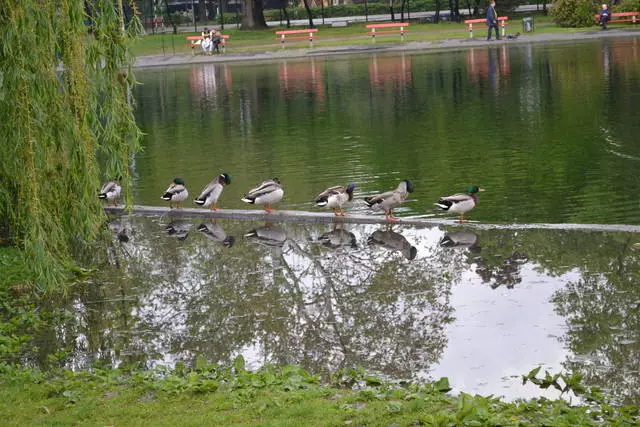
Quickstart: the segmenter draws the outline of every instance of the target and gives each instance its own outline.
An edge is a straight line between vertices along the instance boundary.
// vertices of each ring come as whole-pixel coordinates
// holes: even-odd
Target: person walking
[[[495,28],[496,40],[500,40],[499,30],[498,25],[498,17],[497,13],[495,9],[495,1],[491,0],[487,8],[486,13],[486,18],[488,30],[487,40],[491,40],[492,28]]]

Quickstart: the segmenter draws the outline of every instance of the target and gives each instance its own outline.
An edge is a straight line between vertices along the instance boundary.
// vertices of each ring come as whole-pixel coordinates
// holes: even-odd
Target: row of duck
[[[391,211],[401,205],[414,190],[413,184],[410,179],[403,179],[395,189],[364,198],[364,202],[374,211],[383,212],[388,221],[398,220]],[[275,178],[264,181],[246,193],[240,200],[249,204],[260,205],[268,213],[275,212],[271,207],[281,201],[284,195],[284,190],[279,179]],[[344,209],[345,204],[353,200],[353,196],[356,185],[352,183],[345,186],[336,186],[328,188],[315,198],[316,206],[331,209],[336,216],[346,216]],[[464,219],[464,214],[472,210],[478,203],[477,193],[485,190],[475,185],[469,187],[465,192],[442,197],[435,205],[448,212],[459,214],[461,223]],[[226,185],[231,185],[231,176],[226,173],[221,173],[203,189],[199,196],[194,200],[194,204],[216,211],[218,202]],[[164,193],[161,198],[169,203],[170,208],[180,208],[182,202],[186,201],[189,194],[185,182],[182,178],[175,178]],[[111,203],[117,204],[120,198],[121,186],[117,181],[112,180],[104,184],[100,191],[99,198]]]

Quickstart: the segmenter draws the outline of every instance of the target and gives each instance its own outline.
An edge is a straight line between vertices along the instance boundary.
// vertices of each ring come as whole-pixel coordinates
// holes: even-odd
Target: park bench
[[[630,22],[634,24],[640,22],[640,12],[619,12],[615,13],[611,13],[610,18],[607,22],[607,24],[623,22]],[[600,17],[600,13],[593,16],[597,24],[599,23]]]
[[[195,55],[195,47],[200,45],[201,44],[197,41],[201,41],[203,38],[202,34],[197,36],[186,36],[187,44],[192,50],[192,54]],[[228,41],[230,37],[229,35],[221,35],[221,39],[220,46],[222,48],[222,52],[224,53],[226,49],[226,44],[230,42]]]
[[[372,40],[376,41],[375,40],[376,35],[383,34],[387,34],[400,33],[401,39],[404,37],[404,33],[409,31],[407,27],[410,25],[407,21],[402,23],[392,23],[374,24],[370,24],[366,25],[366,29],[371,31],[367,33],[372,36]],[[385,30],[388,28],[398,28],[400,29]],[[375,31],[378,29],[386,29],[381,31]]]
[[[310,29],[292,30],[284,30],[276,31],[277,39],[280,40],[282,46],[284,49],[285,38],[288,36],[289,39],[304,39],[308,38],[310,43],[314,43],[313,42],[314,33],[318,31],[315,27]],[[298,34],[306,34],[301,36]]]
[[[468,26],[469,32],[469,37],[473,39],[473,32],[474,24],[476,28],[487,28],[486,21],[485,17],[480,19],[475,19],[465,20],[464,23]],[[506,29],[505,28],[507,24],[508,20],[508,16],[501,16],[497,18],[501,29],[501,37],[505,37],[506,33]]]

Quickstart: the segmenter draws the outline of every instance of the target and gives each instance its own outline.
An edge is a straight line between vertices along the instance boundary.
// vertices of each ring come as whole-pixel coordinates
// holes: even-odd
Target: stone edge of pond
[[[449,39],[435,42],[429,41],[408,42],[403,44],[367,45],[355,45],[305,49],[289,49],[257,52],[235,53],[231,52],[221,55],[208,56],[200,55],[193,56],[188,54],[172,56],[151,55],[137,57],[134,67],[139,68],[169,67],[213,63],[244,62],[266,62],[287,59],[299,59],[354,54],[421,52],[449,50],[462,50],[475,47],[521,45],[535,43],[554,43],[587,41],[605,38],[632,37],[640,36],[640,29],[632,28],[616,28],[604,32],[599,29],[573,33],[547,33],[528,35],[523,35],[519,38],[514,40],[488,41],[484,39]]]
[[[123,206],[104,206],[105,213],[115,215],[125,215],[130,213],[135,215],[190,219],[191,218],[214,219],[225,219],[249,221],[289,222],[333,224],[345,223],[350,224],[390,224],[421,226],[463,226],[478,229],[546,229],[564,231],[632,232],[640,234],[640,226],[636,225],[612,224],[579,224],[575,223],[555,224],[538,223],[528,224],[503,224],[481,223],[472,221],[461,224],[454,219],[440,218],[419,218],[413,217],[401,218],[394,222],[387,221],[382,215],[365,215],[351,214],[345,217],[337,217],[330,213],[302,211],[280,210],[270,214],[260,210],[249,210],[229,209],[213,211],[207,209],[189,208],[170,209],[166,207],[134,205],[130,211]]]

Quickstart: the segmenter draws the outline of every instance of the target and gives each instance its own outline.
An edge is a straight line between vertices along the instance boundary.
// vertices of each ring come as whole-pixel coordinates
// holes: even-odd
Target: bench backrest
[[[486,18],[483,18],[479,19],[475,19],[465,20],[464,22],[465,24],[482,23],[486,23]],[[498,16],[498,21],[504,21],[508,20],[508,17],[506,16],[500,16],[499,18]]]
[[[407,22],[403,23],[392,23],[374,24],[370,24],[366,25],[366,28],[370,29],[375,28],[379,28],[400,27],[407,27],[411,24]]]
[[[276,31],[277,36],[278,35],[287,34],[303,34],[314,33],[318,31],[318,29],[314,28],[310,29],[300,30],[286,30]]]
[[[199,35],[201,36],[188,36],[187,35],[186,40],[191,41],[198,40],[202,40],[203,38],[203,36]],[[227,34],[219,36],[223,39],[229,39],[230,37],[230,35],[225,35]]]

